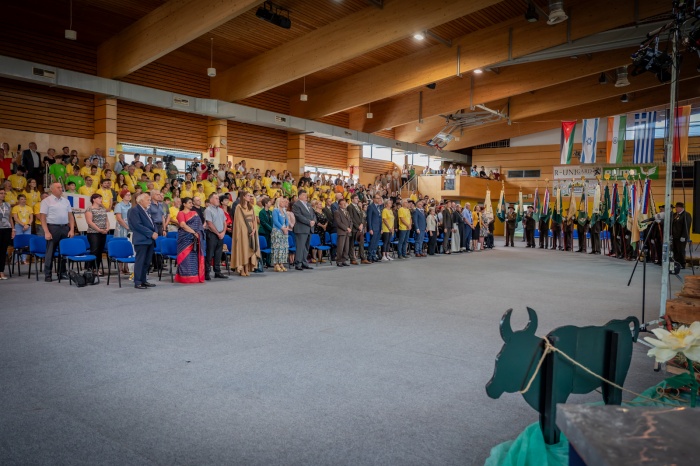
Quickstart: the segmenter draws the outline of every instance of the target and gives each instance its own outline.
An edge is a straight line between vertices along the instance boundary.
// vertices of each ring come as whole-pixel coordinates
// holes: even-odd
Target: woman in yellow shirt
[[[26,197],[26,202],[28,207],[33,208],[35,204],[41,202],[41,194],[37,187],[37,181],[31,178],[28,182],[27,190],[23,193]]]
[[[41,202],[37,202],[33,207],[33,211],[35,222],[35,226],[36,234],[40,236],[44,236],[44,231],[41,225],[40,212]],[[48,195],[48,193],[41,193],[41,200],[45,199]]]
[[[26,197],[23,193],[18,195],[18,204],[13,207],[11,212],[13,217],[15,229],[15,236],[24,235],[31,235],[31,228],[33,217],[33,209],[26,205]],[[22,264],[27,265],[27,256],[22,254]]]
[[[394,231],[395,220],[393,212],[391,209],[392,205],[392,201],[388,199],[384,201],[384,208],[382,212],[382,232],[381,239],[383,243],[382,248],[382,254],[383,256],[381,260],[385,262],[393,260],[389,255],[389,250],[391,245],[391,241]]]
[[[266,189],[270,188],[271,182],[272,184],[271,174],[270,170],[266,170],[264,175],[262,178],[262,186]]]

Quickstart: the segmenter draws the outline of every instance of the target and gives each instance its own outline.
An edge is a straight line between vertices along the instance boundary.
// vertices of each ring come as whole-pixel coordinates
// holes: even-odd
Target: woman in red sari
[[[177,273],[174,280],[181,283],[203,283],[205,275],[204,252],[202,243],[204,235],[203,225],[199,216],[192,208],[193,203],[191,198],[183,198],[182,203],[181,210],[178,214],[177,219],[179,226],[177,242]]]

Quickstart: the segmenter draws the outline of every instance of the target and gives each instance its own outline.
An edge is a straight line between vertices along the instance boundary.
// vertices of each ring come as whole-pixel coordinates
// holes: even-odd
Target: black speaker
[[[693,209],[692,216],[693,214],[692,230],[696,233],[700,233],[700,161],[695,160],[694,164],[693,177]],[[666,212],[672,212],[671,206],[666,206]],[[669,214],[669,219],[670,217],[673,214]]]

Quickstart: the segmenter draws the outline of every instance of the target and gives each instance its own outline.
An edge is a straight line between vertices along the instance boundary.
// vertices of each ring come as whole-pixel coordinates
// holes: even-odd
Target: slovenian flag
[[[633,164],[646,164],[653,163],[654,157],[654,137],[656,122],[656,110],[649,112],[635,113],[634,129],[635,136]]]
[[[641,213],[644,215],[648,215],[649,211],[650,193],[650,180],[646,178],[643,190],[643,194],[641,208]]]
[[[582,135],[582,152],[580,162],[583,164],[591,164],[596,163],[597,137],[599,125],[599,118],[595,118],[593,119],[584,119],[582,124],[583,128]]]
[[[617,115],[612,117],[608,117],[607,138],[606,146],[607,156],[607,163],[612,164],[621,164],[624,150],[624,145],[626,134],[627,115]]]
[[[570,164],[573,152],[573,145],[575,130],[576,121],[562,121],[561,138],[561,164]]]

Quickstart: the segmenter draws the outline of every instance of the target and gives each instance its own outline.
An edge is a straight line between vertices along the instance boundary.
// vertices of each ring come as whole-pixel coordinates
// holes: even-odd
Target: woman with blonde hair
[[[260,250],[258,236],[258,221],[254,209],[254,199],[252,194],[244,190],[240,190],[238,194],[240,202],[236,208],[234,217],[232,237],[231,266],[231,270],[237,270],[240,276],[249,276],[251,272],[257,267],[259,258]]]
[[[284,264],[288,259],[289,247],[288,239],[289,227],[289,221],[286,212],[288,202],[286,198],[280,197],[276,199],[274,209],[272,214],[273,220],[273,227],[271,235],[271,250],[272,248],[271,260],[274,265],[275,272],[284,272],[288,271]]]

